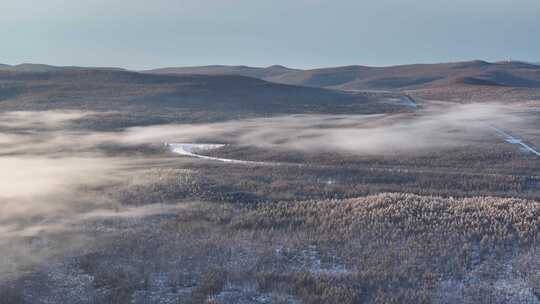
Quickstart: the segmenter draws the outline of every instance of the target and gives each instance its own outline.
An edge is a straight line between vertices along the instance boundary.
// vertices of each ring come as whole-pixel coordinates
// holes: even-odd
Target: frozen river
[[[264,162],[248,161],[240,160],[225,158],[214,157],[198,154],[198,152],[209,150],[217,149],[223,147],[223,144],[205,144],[183,143],[170,143],[166,145],[171,149],[172,153],[203,159],[216,161],[223,162],[241,164],[246,164],[265,165],[274,164],[272,163]]]

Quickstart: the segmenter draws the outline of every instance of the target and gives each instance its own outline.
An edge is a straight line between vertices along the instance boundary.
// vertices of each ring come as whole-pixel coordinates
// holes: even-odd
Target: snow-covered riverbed
[[[525,143],[522,139],[518,138],[517,138],[498,128],[492,126],[492,127],[497,133],[503,137],[505,141],[511,144],[520,146],[522,150],[540,157],[540,152],[535,148]]]
[[[171,150],[174,153],[178,154],[197,158],[210,160],[230,163],[243,164],[266,165],[272,164],[273,163],[251,161],[237,160],[233,159],[213,157],[204,155],[198,154],[198,152],[209,150],[217,149],[223,147],[223,144],[205,144],[183,143],[170,143],[166,144]]]

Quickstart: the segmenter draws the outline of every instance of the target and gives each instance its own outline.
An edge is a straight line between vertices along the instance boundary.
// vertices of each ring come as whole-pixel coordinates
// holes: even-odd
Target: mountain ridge
[[[179,76],[196,75],[219,76],[231,76],[235,75],[262,80],[267,82],[304,87],[320,88],[344,91],[384,91],[408,94],[414,97],[447,101],[468,102],[498,100],[498,96],[505,96],[505,101],[516,100],[540,100],[540,65],[519,61],[509,61],[489,62],[480,60],[457,62],[398,65],[382,67],[375,67],[356,65],[309,69],[299,69],[276,65],[262,67],[216,65],[185,67],[175,67],[138,71],[142,75]],[[23,64],[14,66],[0,65],[0,71],[23,73],[54,73],[77,70],[82,71],[100,70],[134,72],[118,68],[108,68],[60,67],[36,64]]]
[[[513,61],[495,62],[491,63],[483,60],[474,60],[461,62],[426,64],[416,64],[375,67],[356,65],[311,69],[292,69],[281,66],[272,66],[264,68],[241,66],[215,66],[167,68],[141,71],[145,73],[160,74],[202,74],[215,75],[234,74],[258,78],[268,81],[287,84],[316,87],[321,87],[350,90],[359,90],[382,89],[397,90],[425,88],[429,86],[437,86],[441,84],[454,83],[464,78],[477,78],[486,80],[483,85],[493,85],[527,87],[540,87],[540,66],[523,62]],[[510,78],[516,80],[523,77],[523,83],[507,82]],[[487,81],[491,78],[497,78],[503,76],[496,81]]]
[[[402,111],[407,107],[387,101],[398,96],[386,93],[348,92],[323,88],[316,88],[274,83],[255,78],[235,75],[157,75],[127,71],[88,69],[67,69],[51,72],[24,72],[0,71],[0,111],[73,110],[108,111],[116,111],[130,114],[128,118],[116,123],[132,124],[135,120],[129,117],[138,117],[138,122],[146,121],[151,117],[160,117],[159,122],[194,121],[206,121],[230,119],[242,116],[263,116],[281,114],[342,114],[357,113],[369,114]]]
[[[70,66],[57,66],[45,64],[29,63],[21,63],[23,64],[12,65],[4,64],[0,64],[0,71],[22,72],[33,73],[37,73],[56,72],[64,70],[108,70],[125,71],[125,69],[116,67],[92,67]]]

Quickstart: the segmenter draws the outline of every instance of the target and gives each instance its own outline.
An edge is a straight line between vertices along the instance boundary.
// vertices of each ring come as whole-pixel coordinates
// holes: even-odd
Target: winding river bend
[[[519,146],[524,151],[535,155],[539,157],[540,157],[540,152],[534,147],[526,143],[521,139],[511,135],[508,133],[496,127],[492,126],[491,128],[495,130],[499,135],[503,137],[505,141],[511,144]]]
[[[197,158],[216,161],[230,163],[240,164],[261,165],[276,165],[276,163],[249,161],[232,159],[224,158],[214,157],[198,154],[198,152],[209,150],[217,149],[222,147],[226,145],[220,144],[205,144],[183,143],[169,143],[165,145],[167,145],[172,152],[181,155]]]

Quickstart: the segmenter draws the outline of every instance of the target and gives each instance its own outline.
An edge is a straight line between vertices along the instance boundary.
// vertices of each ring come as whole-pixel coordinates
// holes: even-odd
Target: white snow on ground
[[[287,303],[292,304],[301,303],[300,299],[288,294],[282,294],[271,292],[267,293],[259,291],[254,284],[232,284],[229,282],[220,293],[210,296],[208,302],[212,303],[227,304],[231,303],[240,304],[253,304],[258,303],[262,304],[281,303]]]
[[[385,100],[390,103],[393,104],[402,106],[407,107],[412,109],[416,109],[418,105],[416,103],[414,99],[408,96],[402,96],[398,97],[394,97],[386,98]],[[391,93],[389,92],[384,92],[387,93]]]
[[[413,108],[417,108],[417,104],[415,103],[413,99],[407,96],[403,96],[401,97],[400,98],[400,103],[405,106],[407,106]]]
[[[334,255],[327,256],[327,257],[324,261],[320,249],[315,246],[308,246],[307,248],[300,250],[296,250],[280,246],[275,249],[275,257],[278,262],[276,265],[277,267],[286,266],[282,271],[310,272],[314,274],[345,275],[350,273],[350,272],[338,257]]]
[[[174,153],[178,154],[197,158],[217,161],[230,163],[241,164],[264,165],[274,164],[274,163],[251,161],[238,160],[225,158],[212,157],[198,154],[197,152],[208,150],[216,149],[225,146],[222,144],[204,144],[182,143],[170,143],[166,144],[171,150]]]
[[[519,138],[515,137],[500,129],[496,127],[492,126],[491,128],[495,130],[497,133],[503,137],[505,141],[511,144],[521,146],[521,148],[525,151],[537,155],[535,156],[540,156],[540,152],[535,148],[523,142],[523,140]]]
[[[540,304],[540,301],[530,284],[518,271],[514,270],[512,264],[508,262],[503,269],[499,270],[494,277],[486,276],[485,270],[480,266],[474,268],[459,280],[452,279],[440,281],[435,291],[431,302],[440,304],[459,303],[478,303],[479,300],[477,291],[482,291],[483,296],[489,296],[490,300],[489,303],[497,304],[508,303],[517,303]]]

